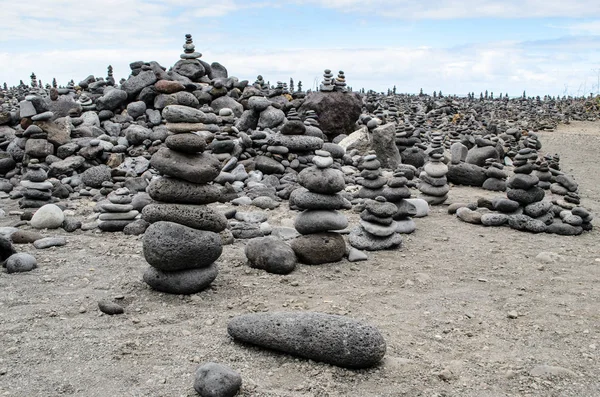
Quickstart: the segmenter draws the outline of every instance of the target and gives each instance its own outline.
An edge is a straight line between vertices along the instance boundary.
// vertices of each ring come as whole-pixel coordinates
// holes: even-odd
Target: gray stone
[[[44,139],[28,139],[25,146],[25,154],[31,157],[44,158],[54,153],[54,147],[48,140]]]
[[[223,214],[207,206],[195,205],[167,204],[150,204],[145,206],[142,212],[142,218],[150,223],[155,223],[161,221],[165,221],[172,222],[187,226],[195,229],[211,231],[217,233],[219,233],[227,227],[227,220]]]
[[[297,110],[299,114],[304,116],[308,110],[314,110],[317,115],[321,130],[331,139],[336,136],[342,134],[350,135],[355,130],[356,122],[361,115],[362,103],[361,97],[357,93],[327,92],[311,92],[306,98],[301,107]]]
[[[486,159],[492,158],[498,161],[499,155],[494,146],[484,146],[482,147],[475,147],[470,149],[465,160],[466,163],[476,165],[482,167],[486,165]]]
[[[170,123],[199,123],[212,124],[213,121],[216,121],[216,115],[213,120],[213,118],[201,111],[197,109],[191,107],[179,105],[169,105],[164,108],[162,112],[162,116]]]
[[[294,225],[297,231],[302,234],[308,234],[345,229],[348,225],[348,221],[345,215],[335,210],[305,210],[297,216]]]
[[[217,157],[208,153],[204,153],[190,154],[177,152],[167,148],[163,147],[154,154],[151,159],[151,165],[161,173],[179,178],[197,184],[205,184],[215,179],[220,174],[221,164]]]
[[[95,188],[101,188],[104,182],[111,181],[111,170],[109,166],[103,165],[92,167],[84,171],[81,175],[81,179],[83,183],[87,186]]]
[[[331,194],[312,193],[305,188],[298,188],[292,192],[289,198],[289,203],[301,209],[310,209],[314,210],[318,209],[325,210],[337,210],[345,208],[347,209],[351,208],[351,203],[339,193]]]
[[[165,143],[168,148],[172,150],[184,153],[194,153],[203,152],[207,145],[206,140],[202,137],[198,135],[191,133],[183,133],[169,136],[166,138]]]
[[[543,222],[525,215],[513,215],[509,217],[508,222],[509,226],[513,229],[521,231],[526,231],[534,233],[541,233],[547,231],[547,225]]]
[[[389,123],[376,128],[372,132],[372,148],[375,150],[377,157],[381,163],[382,167],[395,170],[400,163],[402,162],[398,148],[395,143],[395,123]]]
[[[102,300],[98,302],[98,307],[100,311],[106,314],[111,315],[123,314],[124,312],[124,308],[120,305],[117,303],[110,301],[106,300]]]
[[[210,106],[216,113],[223,109],[227,108],[231,109],[236,117],[241,117],[244,110],[243,105],[238,102],[232,97],[226,95],[221,97],[217,98],[211,102]]]
[[[201,185],[174,178],[167,178],[164,177],[153,180],[148,186],[147,191],[151,198],[155,200],[170,203],[193,204],[199,205],[212,203],[218,201],[221,194],[221,189],[216,185]]]
[[[214,263],[207,267],[195,269],[174,271],[162,271],[151,266],[144,272],[143,279],[151,288],[161,292],[180,295],[188,295],[200,292],[209,286],[217,276],[218,272],[218,266]]]
[[[27,253],[17,253],[12,255],[6,260],[5,264],[7,273],[29,272],[37,267],[37,261],[34,256]]]
[[[269,157],[263,156],[257,156],[255,159],[255,168],[265,174],[283,174],[285,170],[284,166],[274,159]]]
[[[482,214],[480,220],[483,225],[488,226],[500,226],[504,225],[508,223],[509,217],[508,215],[500,213],[484,213],[486,214]]]
[[[342,236],[336,233],[315,233],[317,234],[303,235],[291,241],[291,246],[299,260],[303,263],[310,265],[317,265],[327,263],[338,262],[346,255],[346,245]]]
[[[155,127],[154,129],[150,129],[137,124],[133,124],[123,131],[127,140],[130,145],[138,145],[142,144],[145,140],[156,141],[158,140],[163,141],[167,138],[167,133],[166,129],[159,127]]]
[[[528,205],[543,200],[545,196],[544,190],[536,186],[526,190],[520,189],[508,189],[507,194],[508,199],[519,202],[522,205]]]
[[[482,214],[476,211],[472,211],[472,210],[466,207],[462,207],[458,209],[457,208],[456,214],[458,218],[465,222],[475,224],[480,224],[481,220]]]
[[[138,219],[126,225],[123,229],[123,233],[126,235],[140,235],[144,234],[147,229],[150,225],[151,224],[142,219]]]
[[[135,76],[132,76],[120,86],[128,95],[131,98],[138,94],[144,88],[153,84],[158,80],[154,72],[150,70],[144,71]]]
[[[119,107],[126,101],[128,97],[128,93],[123,90],[114,88],[112,89],[106,90],[103,96],[96,99],[96,107],[98,111],[107,110],[115,110]]]
[[[37,210],[33,216],[30,222],[32,227],[39,229],[55,229],[61,227],[63,223],[64,219],[64,215],[62,211],[59,207],[54,204],[46,204]]]
[[[155,268],[168,272],[187,269],[203,268],[208,266],[218,259],[222,252],[222,247],[219,235],[213,232],[197,230],[186,226],[171,222],[160,221],[153,224],[146,230],[143,240],[143,250],[146,261]]]
[[[250,267],[264,270],[270,273],[281,274],[287,274],[291,272],[295,269],[297,261],[295,253],[290,246],[281,240],[275,237],[264,237],[262,238],[255,238],[249,241],[245,248],[245,253]]]
[[[277,127],[283,123],[285,118],[285,113],[281,110],[270,106],[261,112],[259,118],[258,123],[258,127],[264,129],[270,128],[271,129]]]
[[[48,237],[42,239],[36,240],[33,244],[35,248],[40,249],[44,249],[57,246],[63,246],[67,244],[66,238],[62,237]]]
[[[343,173],[339,170],[333,168],[321,169],[313,166],[305,169],[300,172],[298,176],[298,183],[313,193],[330,194],[334,194],[344,189],[345,187],[345,181]]]
[[[237,340],[267,348],[338,366],[357,369],[370,367],[379,363],[384,357],[386,350],[386,343],[378,329],[372,326],[347,317],[311,312],[269,313],[248,314],[236,317],[228,323],[228,333]]]
[[[201,397],[234,397],[239,390],[242,384],[242,379],[240,374],[228,367],[220,364],[210,362],[203,365],[197,369],[194,382],[194,389],[199,393]]]
[[[402,237],[398,232],[385,237],[380,237],[372,235],[367,232],[361,227],[355,227],[350,233],[348,240],[351,246],[361,250],[374,251],[385,250],[400,247],[402,243]]]
[[[448,182],[458,185],[474,186],[481,187],[487,178],[484,168],[473,164],[465,163],[448,166],[448,172],[446,175]]]

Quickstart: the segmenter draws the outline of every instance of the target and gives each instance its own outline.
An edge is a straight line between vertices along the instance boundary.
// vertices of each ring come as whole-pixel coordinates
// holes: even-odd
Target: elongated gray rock
[[[147,268],[143,276],[143,280],[152,288],[158,291],[166,293],[182,295],[188,295],[197,293],[207,288],[218,275],[218,269],[217,264],[213,264],[205,268],[192,269],[188,270],[170,271],[164,271],[151,267]]]
[[[151,198],[158,201],[173,203],[196,204],[209,204],[217,201],[221,193],[221,189],[216,185],[200,185],[174,178],[167,178],[163,177],[153,180],[148,186],[147,191]]]
[[[219,174],[221,165],[218,159],[213,155],[206,153],[188,154],[174,151],[167,148],[163,147],[154,154],[151,159],[151,165],[163,174],[176,177],[197,184],[203,184],[213,181]]]
[[[145,206],[142,212],[142,218],[149,223],[153,223],[161,221],[166,221],[181,224],[196,229],[210,231],[218,233],[227,228],[227,220],[224,215],[207,206],[195,205],[165,204],[150,204]]]
[[[386,351],[386,342],[378,329],[372,326],[347,317],[311,312],[274,312],[266,313],[247,314],[233,318],[228,325],[228,333],[237,340],[267,348],[342,367],[359,369],[374,366],[382,360]]]

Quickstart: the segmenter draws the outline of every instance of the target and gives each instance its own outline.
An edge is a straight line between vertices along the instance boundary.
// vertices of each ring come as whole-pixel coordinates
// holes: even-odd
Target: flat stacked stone
[[[226,228],[226,218],[205,205],[217,201],[220,195],[220,187],[211,183],[219,174],[221,167],[219,160],[213,155],[205,152],[206,142],[203,138],[191,132],[189,128],[180,128],[181,124],[189,126],[194,124],[207,122],[207,115],[198,109],[177,105],[171,105],[164,108],[162,113],[172,134],[165,141],[166,147],[162,147],[151,157],[151,164],[162,176],[152,181],[147,189],[148,195],[160,204],[145,207],[141,217],[151,224],[144,234],[143,247],[145,258],[151,266],[144,274],[144,281],[158,291],[175,294],[191,294],[199,292],[208,286],[216,278],[218,270],[215,262],[222,253],[222,240],[219,233]]]
[[[381,164],[372,150],[363,159],[363,161],[359,163],[358,168],[361,171],[360,174],[361,179],[356,182],[362,186],[358,193],[359,198],[368,199],[368,198],[373,199],[379,196],[382,196],[384,192],[384,188],[387,183],[387,179],[382,176],[381,168]]]
[[[524,148],[519,151],[515,157],[513,163],[515,167],[513,176],[508,181],[507,186],[509,189],[507,192],[507,197],[512,200],[519,202],[523,206],[528,205],[543,200],[545,196],[544,190],[538,187],[539,178],[532,174],[533,170],[533,163],[537,157],[537,153],[528,148]]]
[[[334,77],[330,69],[325,69],[324,71],[323,80],[320,85],[320,91],[325,92],[332,92],[335,90]]]
[[[408,234],[414,232],[416,229],[416,225],[412,217],[412,216],[416,215],[416,207],[406,200],[411,198],[411,192],[407,185],[408,185],[409,181],[405,173],[402,169],[398,169],[394,172],[393,177],[388,180],[387,185],[384,189],[382,195],[387,201],[396,205],[397,211],[393,218],[397,224],[396,232],[403,234]]]
[[[388,203],[383,196],[378,196],[375,200],[367,199],[365,203],[365,209],[361,212],[359,225],[350,232],[349,239],[349,243],[355,248],[362,250],[374,251],[390,249],[398,247],[402,244],[402,239],[401,234],[397,232],[398,224],[393,218],[398,212],[398,207],[392,203]]]
[[[134,210],[132,203],[131,205],[133,197],[128,188],[119,188],[107,195],[107,201],[98,204],[98,208],[100,211],[98,228],[103,231],[112,232],[121,231],[138,217],[140,211]]]
[[[553,175],[550,171],[550,166],[546,160],[536,163],[534,174],[538,177],[539,181],[538,186],[543,189],[546,190],[550,189],[552,182]]]
[[[295,238],[291,243],[292,248],[301,262],[312,265],[336,262],[342,259],[346,253],[346,245],[342,236],[332,231],[345,229],[348,225],[348,221],[345,215],[337,210],[347,207],[346,201],[338,194],[346,187],[343,173],[339,170],[332,168],[333,160],[329,152],[317,150],[313,159],[314,166],[305,169],[298,174],[298,182],[305,189],[295,194],[291,202],[303,211],[296,218],[294,227],[302,236]]]
[[[24,188],[23,193],[23,197],[19,202],[20,208],[39,208],[54,201],[52,195],[53,184],[47,180],[48,178],[47,172],[41,167],[41,165],[37,159],[32,159],[29,163],[25,174],[20,184]]]
[[[443,163],[443,155],[438,152],[430,154],[430,161],[424,166],[423,170],[419,176],[420,181],[419,189],[422,193],[420,197],[431,205],[438,205],[444,203],[447,199],[450,188],[447,181],[446,174],[448,173],[448,169],[447,165]]]
[[[334,91],[339,92],[347,92],[346,81],[345,75],[343,71],[339,71],[338,75],[335,80],[334,83]]]
[[[506,191],[506,180],[508,175],[504,169],[504,165],[498,162],[494,159],[487,159],[486,162],[487,167],[485,171],[487,179],[483,182],[482,188],[492,191]]]

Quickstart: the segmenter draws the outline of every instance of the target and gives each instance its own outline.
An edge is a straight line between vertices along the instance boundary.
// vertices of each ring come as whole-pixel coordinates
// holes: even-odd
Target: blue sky
[[[105,76],[108,63],[113,65],[116,77],[128,77],[130,62],[155,60],[168,68],[178,60],[185,33],[192,33],[197,49],[208,63],[218,61],[228,68],[230,75],[253,81],[259,73],[273,84],[277,81],[302,80],[306,89],[321,81],[323,69],[344,70],[349,84],[356,89],[364,87],[382,91],[396,84],[399,92],[438,91],[461,94],[488,90],[518,95],[524,90],[533,95],[584,94],[597,91],[600,72],[600,1],[515,0],[432,0],[425,2],[394,0],[210,0],[87,0],[31,0],[24,2],[0,0],[4,23],[0,24],[0,81],[13,85],[22,79],[27,82],[32,71],[44,82],[50,82],[54,76],[62,85],[72,78],[77,82],[90,74]]]

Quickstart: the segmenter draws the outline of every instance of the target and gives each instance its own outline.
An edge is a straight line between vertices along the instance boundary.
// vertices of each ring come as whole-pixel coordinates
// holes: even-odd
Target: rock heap
[[[217,201],[221,190],[211,183],[219,174],[221,166],[219,161],[213,155],[205,153],[206,141],[201,137],[193,133],[203,123],[209,121],[201,110],[179,105],[171,105],[164,108],[162,113],[172,134],[165,141],[166,147],[162,147],[152,156],[151,165],[163,175],[152,181],[147,189],[150,197],[160,203],[146,206],[143,211],[143,219],[151,224],[144,235],[143,248],[145,259],[151,266],[144,274],[144,281],[156,290],[174,294],[194,294],[206,288],[217,276],[217,266],[214,262],[218,259],[222,251],[222,242],[219,233],[225,229],[227,222],[224,216],[204,205]]]
[[[360,176],[362,179],[357,182],[362,186],[358,193],[358,197],[365,199],[373,199],[384,194],[384,186],[387,184],[387,179],[382,176],[381,168],[381,164],[376,155],[373,151],[364,157],[362,162],[357,166],[360,171]]]
[[[36,159],[32,159],[28,164],[27,171],[21,180],[20,184],[24,189],[22,193],[23,198],[19,202],[20,208],[39,208],[49,203],[53,202],[52,193],[53,184],[49,182],[47,173]]]
[[[419,189],[422,193],[420,197],[426,201],[431,205],[436,205],[443,204],[448,198],[449,187],[446,176],[448,172],[448,166],[443,163],[443,155],[438,152],[430,154],[430,161],[424,167],[419,177],[421,181],[419,185]]]
[[[301,262],[312,265],[336,262],[342,259],[346,253],[346,245],[342,236],[332,231],[345,229],[348,225],[348,221],[345,215],[337,210],[348,206],[346,200],[338,193],[345,189],[345,180],[342,172],[331,167],[334,161],[329,152],[317,150],[313,159],[314,166],[304,169],[298,176],[298,182],[304,189],[295,191],[291,202],[303,210],[297,217],[294,224],[295,228],[302,236],[298,237],[291,242],[292,248]]]
[[[375,200],[367,199],[365,203],[365,208],[360,215],[361,220],[358,226],[352,230],[349,236],[349,243],[354,247],[360,250],[376,251],[390,249],[398,247],[402,244],[402,237],[397,231],[398,225],[393,218],[398,212],[397,206],[392,203],[388,203],[383,196],[378,196]]]

